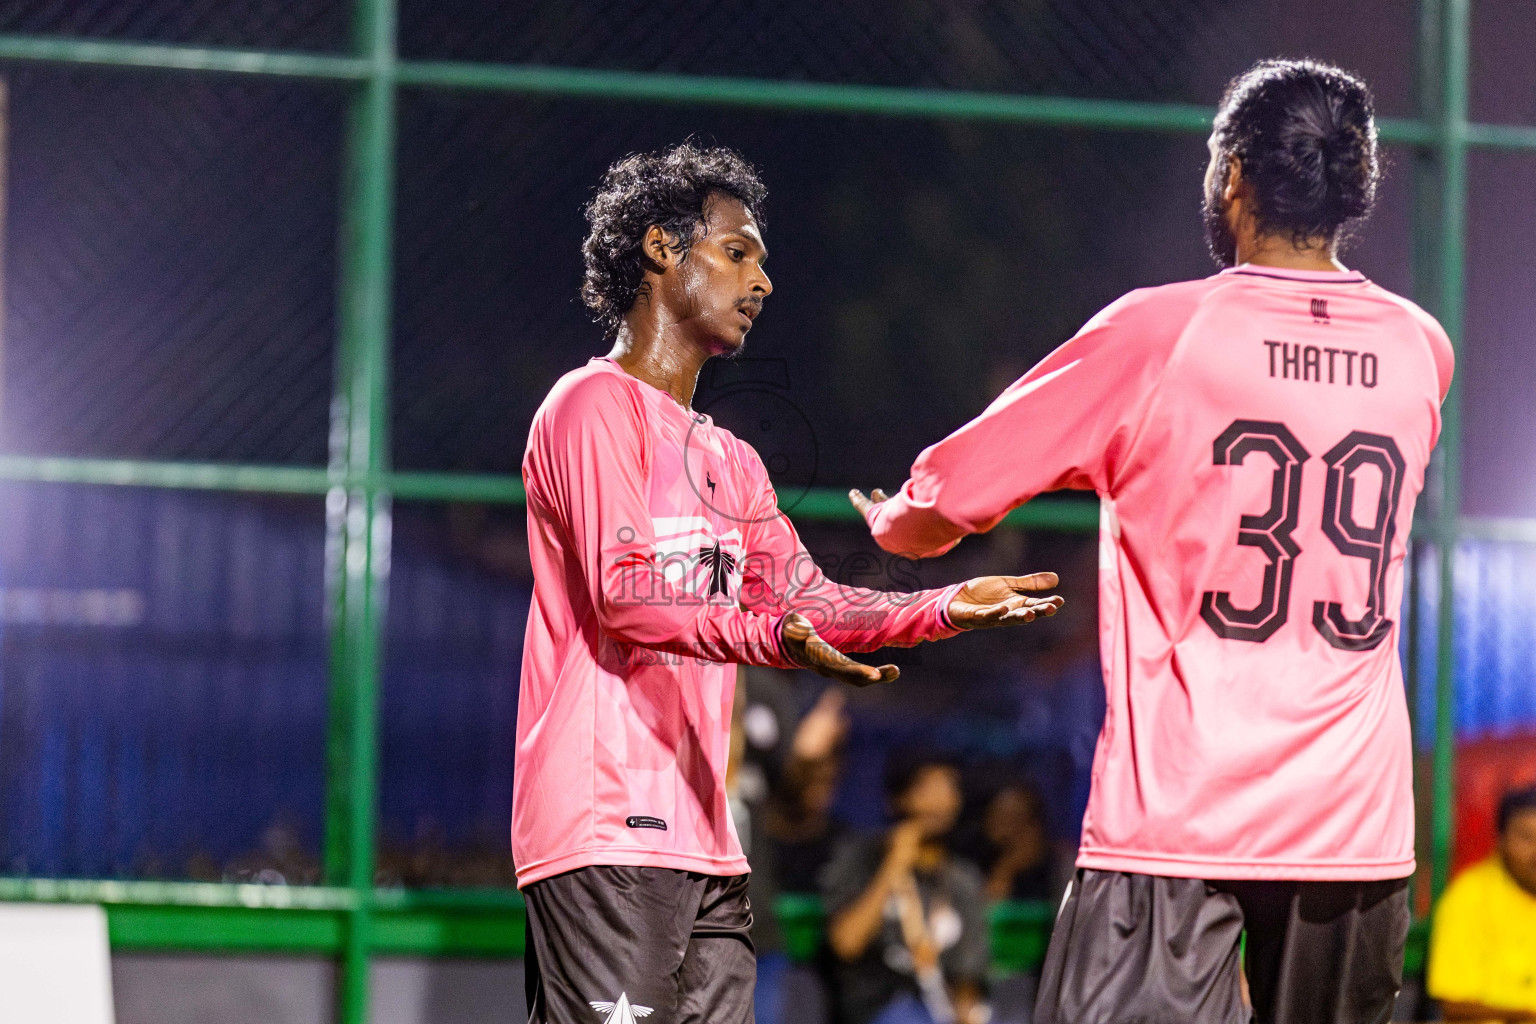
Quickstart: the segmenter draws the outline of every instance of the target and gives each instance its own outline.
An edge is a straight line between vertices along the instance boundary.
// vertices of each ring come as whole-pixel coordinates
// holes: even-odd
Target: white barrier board
[[[114,1020],[106,914],[99,905],[0,904],[0,1020],[7,1024],[114,1024]]]

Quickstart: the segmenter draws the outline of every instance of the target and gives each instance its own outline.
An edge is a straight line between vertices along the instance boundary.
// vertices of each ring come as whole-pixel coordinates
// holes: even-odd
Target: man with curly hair
[[[782,513],[763,463],[754,449],[691,408],[697,376],[708,358],[738,352],[770,292],[760,212],[766,191],[751,167],[732,151],[684,144],[659,153],[630,156],[610,167],[589,207],[583,296],[613,344],[609,353],[562,377],[534,417],[523,465],[534,588],[524,652],[514,780],[513,851],[528,913],[527,976],[532,1021],[631,1023],[636,1018],[717,1024],[751,1021],[755,971],[746,888],[748,867],[728,809],[725,776],[737,664],[806,668],[858,686],[894,679],[897,668],[864,666],[841,653],[917,643],[1055,613],[1062,600],[1030,596],[1057,584],[1054,574],[984,577],[939,590],[900,594],[839,586],[823,578]]]

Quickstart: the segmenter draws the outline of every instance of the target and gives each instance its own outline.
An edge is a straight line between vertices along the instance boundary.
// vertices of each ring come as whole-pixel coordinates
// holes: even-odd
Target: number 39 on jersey
[[[1374,650],[1392,632],[1393,622],[1384,615],[1386,582],[1406,464],[1392,437],[1354,429],[1321,456],[1328,472],[1320,509],[1322,531],[1341,555],[1366,559],[1370,568],[1365,613],[1353,621],[1345,616],[1341,601],[1315,594],[1311,624],[1331,646],[1344,651]],[[1238,466],[1250,456],[1267,456],[1275,464],[1269,509],[1240,517],[1237,545],[1258,548],[1267,558],[1259,600],[1252,608],[1236,608],[1228,591],[1207,591],[1202,594],[1201,617],[1219,637],[1261,644],[1287,624],[1294,564],[1304,553],[1293,536],[1303,512],[1302,466],[1311,456],[1284,423],[1238,419],[1213,441],[1213,459],[1216,466]],[[1368,523],[1356,522],[1354,507],[1356,472],[1373,465],[1382,476],[1374,518]]]

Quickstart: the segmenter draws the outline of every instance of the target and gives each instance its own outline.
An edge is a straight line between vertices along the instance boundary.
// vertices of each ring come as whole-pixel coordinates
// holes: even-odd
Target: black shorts
[[[752,917],[747,895],[748,876],[720,877],[672,869],[595,865],[529,884],[523,891],[527,908],[526,976],[530,1024],[631,1024],[644,1017],[647,1024],[752,1024],[756,964],[750,936]]]
[[[1251,1019],[1242,997],[1241,972],[1245,968],[1257,1024],[1380,1024],[1390,1019],[1401,979],[1409,916],[1406,879],[1370,882],[1210,881],[1079,869],[1059,911],[1040,980],[1035,1024],[1244,1024]],[[1246,959],[1239,964],[1240,935],[1246,930]]]

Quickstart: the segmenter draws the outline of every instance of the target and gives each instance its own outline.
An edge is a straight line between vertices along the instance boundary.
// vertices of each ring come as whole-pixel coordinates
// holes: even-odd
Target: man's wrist
[[[940,593],[937,608],[937,616],[940,635],[952,635],[962,631],[962,628],[954,623],[949,610],[951,604],[967,584],[963,581],[943,588]]]
[[[804,667],[790,654],[784,636],[784,627],[788,617],[794,612],[784,612],[774,619],[770,627],[772,639],[782,663],[779,667],[792,669]]]
[[[889,887],[894,887],[900,882],[902,878],[911,872],[911,866],[906,859],[893,850],[888,852],[882,863],[877,876],[881,882]]]

